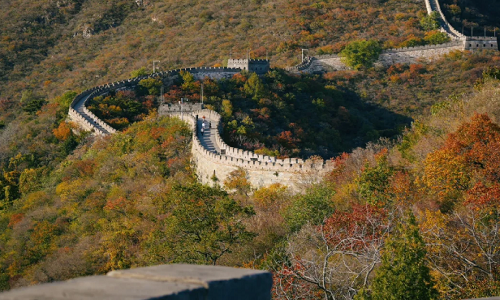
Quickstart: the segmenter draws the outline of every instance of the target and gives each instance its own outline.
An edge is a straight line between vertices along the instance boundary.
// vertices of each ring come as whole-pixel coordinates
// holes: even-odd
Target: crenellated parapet
[[[425,0],[426,7],[429,15],[434,12],[438,12],[439,15],[441,19],[441,31],[447,33],[450,38],[454,40],[462,40],[462,41],[466,39],[466,36],[459,32],[447,21],[445,16],[443,12],[440,7],[439,0]]]
[[[179,75],[180,72],[185,71],[191,73],[195,79],[202,79],[206,77],[218,79],[232,76],[242,70],[237,68],[215,67],[201,67],[199,68],[186,68],[154,73],[125,80],[108,83],[86,90],[75,97],[70,106],[68,115],[71,121],[79,125],[82,129],[90,131],[97,135],[105,135],[115,133],[116,130],[101,120],[86,108],[87,104],[95,97],[108,94],[111,91],[135,88],[141,80],[151,78],[161,78],[164,82],[174,77]]]
[[[228,59],[228,67],[237,68],[251,72],[254,72],[258,74],[264,74],[268,72],[270,67],[270,61],[266,59],[267,60],[255,59]]]

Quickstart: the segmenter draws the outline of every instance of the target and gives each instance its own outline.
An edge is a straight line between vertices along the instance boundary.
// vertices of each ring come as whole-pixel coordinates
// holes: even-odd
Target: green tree
[[[374,205],[387,204],[388,198],[387,189],[390,185],[389,180],[394,173],[394,168],[389,164],[386,151],[384,151],[376,157],[377,163],[374,167],[372,167],[365,163],[365,169],[356,182],[358,186],[358,192],[361,198],[367,202]]]
[[[431,31],[434,30],[439,29],[440,25],[439,24],[439,13],[437,12],[432,12],[432,13],[426,16],[422,17],[421,21],[420,19],[420,24],[423,29],[427,31]]]
[[[256,73],[252,73],[248,79],[245,83],[244,88],[245,93],[250,96],[252,96],[252,99],[257,100],[264,96],[264,92],[265,90],[262,82],[258,75]]]
[[[371,67],[378,58],[382,50],[378,42],[374,40],[360,40],[349,43],[340,53],[343,62],[347,65],[357,70],[361,68],[367,68]]]
[[[427,44],[440,44],[445,43],[450,41],[450,38],[446,33],[435,30],[427,33],[424,39],[425,40]]]
[[[140,81],[139,80],[138,89],[138,94],[141,95],[159,95],[161,87],[163,84],[161,80],[157,78],[147,78],[149,79],[144,79]]]
[[[145,67],[141,67],[140,69],[135,70],[130,73],[131,78],[133,78],[141,76],[147,75],[149,74]]]
[[[180,262],[210,264],[216,264],[219,258],[225,254],[231,252],[234,246],[252,239],[254,234],[246,230],[243,223],[244,219],[254,214],[252,207],[244,207],[228,196],[226,192],[220,189],[194,183],[194,184],[174,187],[171,195],[160,203],[160,212],[170,215],[164,221],[162,230],[154,233],[152,241],[160,240],[164,241],[160,255],[156,258],[160,261],[168,256],[172,262]]]
[[[425,244],[420,234],[414,215],[410,212],[406,224],[402,223],[398,225],[394,234],[388,238],[385,249],[382,253],[382,264],[376,272],[375,276],[369,290],[362,289],[355,298],[357,300],[385,300],[389,299],[400,300],[421,300],[436,299],[437,293],[433,281],[430,275],[430,271],[425,262],[426,251]]]
[[[22,109],[27,112],[33,114],[40,110],[47,102],[46,100],[42,98],[37,95],[31,90],[26,90],[22,92],[21,102],[22,108]]]
[[[299,231],[303,225],[309,222],[314,225],[317,225],[322,223],[326,217],[331,215],[334,213],[335,209],[334,205],[331,199],[335,192],[330,186],[318,184],[309,188],[305,194],[296,196],[292,201],[289,207],[284,212],[284,218],[290,230],[294,232]]]

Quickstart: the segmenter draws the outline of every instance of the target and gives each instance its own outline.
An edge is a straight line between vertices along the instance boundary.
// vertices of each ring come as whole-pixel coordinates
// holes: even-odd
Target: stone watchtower
[[[270,61],[266,59],[267,60],[253,59],[229,59],[228,62],[228,68],[239,68],[243,70],[246,70],[250,72],[254,72],[258,74],[263,74],[267,73],[270,67]]]
[[[500,50],[500,42],[499,44],[500,37],[467,37],[464,41],[464,50],[468,50],[472,51],[477,50],[484,50],[482,49],[491,50]]]

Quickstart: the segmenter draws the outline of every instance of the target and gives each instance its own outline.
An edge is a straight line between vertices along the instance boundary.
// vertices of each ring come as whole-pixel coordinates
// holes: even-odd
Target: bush
[[[347,45],[340,53],[343,62],[347,65],[357,70],[363,67],[367,68],[371,67],[378,58],[382,50],[378,42],[374,40],[358,40],[360,41],[355,41]]]

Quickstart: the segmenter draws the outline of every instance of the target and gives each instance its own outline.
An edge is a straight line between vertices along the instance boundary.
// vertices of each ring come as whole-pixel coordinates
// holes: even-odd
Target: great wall
[[[287,185],[293,190],[298,191],[304,183],[316,182],[335,167],[331,161],[317,160],[304,160],[296,158],[282,159],[258,154],[229,146],[223,141],[221,135],[223,128],[221,121],[221,117],[217,112],[205,109],[200,105],[189,105],[185,104],[173,105],[162,104],[159,109],[159,116],[166,115],[180,117],[190,125],[192,130],[192,161],[199,179],[202,183],[211,184],[222,183],[232,171],[242,168],[247,172],[248,179],[254,188],[260,187],[275,183]],[[86,104],[96,96],[106,95],[111,91],[133,89],[141,80],[149,78],[160,78],[166,86],[170,85],[181,71],[190,72],[196,80],[208,77],[215,79],[228,78],[242,70],[246,70],[260,74],[266,73],[269,68],[269,60],[229,59],[227,68],[190,68],[167,71],[107,84],[84,91],[75,98],[69,108],[69,118],[83,129],[91,131],[96,135],[105,135],[112,134],[117,131],[98,118],[86,108]],[[442,30],[450,36],[452,42],[445,44],[403,48],[386,50],[380,55],[378,63],[386,66],[396,63],[411,63],[423,59],[432,59],[443,54],[456,50],[498,49],[498,42],[496,38],[468,37],[461,35],[446,21],[437,0],[425,0],[428,13],[435,11],[439,13],[442,19]],[[291,72],[300,73],[322,72],[327,68],[337,70],[348,69],[337,55],[307,57],[302,64],[287,69]],[[200,131],[203,118],[212,125],[212,129],[207,129],[203,136]]]

